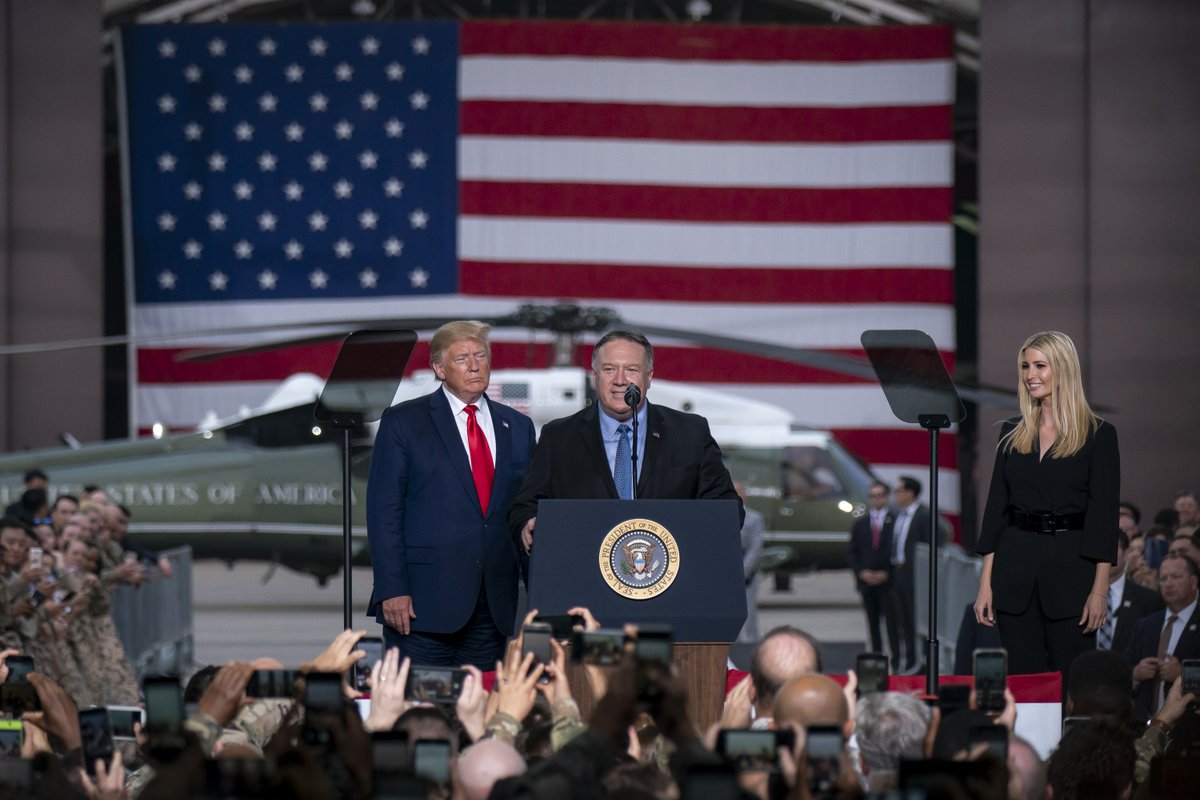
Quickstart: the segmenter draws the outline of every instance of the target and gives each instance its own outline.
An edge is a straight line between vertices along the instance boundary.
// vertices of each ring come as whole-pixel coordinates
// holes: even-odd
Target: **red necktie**
[[[873,516],[871,518],[872,546],[873,551],[879,548],[881,533],[881,526],[877,518]]]
[[[467,405],[464,410],[467,414],[467,435],[471,467],[482,511],[486,516],[494,477],[494,467],[487,439],[477,422],[476,415],[478,408],[474,405]]]

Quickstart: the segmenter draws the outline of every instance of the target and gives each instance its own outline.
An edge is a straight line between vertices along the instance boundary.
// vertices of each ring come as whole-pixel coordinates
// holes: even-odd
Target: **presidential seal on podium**
[[[613,527],[603,539],[599,554],[599,567],[604,580],[614,592],[634,600],[644,600],[657,596],[669,588],[678,574],[680,566],[680,553],[675,539],[667,529],[652,520],[636,518],[624,521]]]

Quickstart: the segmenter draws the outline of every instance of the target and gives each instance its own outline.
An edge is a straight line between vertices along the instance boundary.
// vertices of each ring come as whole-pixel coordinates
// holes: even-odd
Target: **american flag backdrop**
[[[954,352],[951,111],[955,74],[951,30],[938,27],[788,27],[546,22],[418,22],[377,24],[130,27],[122,30],[119,47],[127,177],[130,333],[182,337],[131,349],[131,427],[142,431],[158,420],[177,428],[256,405],[293,372],[327,373],[338,345],[301,346],[210,362],[176,362],[175,354],[196,344],[246,344],[260,335],[231,333],[188,338],[187,333],[275,323],[446,314],[463,317],[509,313],[518,303],[563,300],[614,307],[627,320],[860,355],[859,335],[867,328],[916,328],[930,333],[952,367]],[[895,420],[878,385],[847,376],[667,341],[657,342],[656,377],[697,383],[784,406],[802,422],[831,430],[886,478],[928,470],[928,435]],[[496,331],[495,367],[543,366],[550,340],[521,331]],[[956,515],[959,492],[953,440],[942,448],[942,508]]]

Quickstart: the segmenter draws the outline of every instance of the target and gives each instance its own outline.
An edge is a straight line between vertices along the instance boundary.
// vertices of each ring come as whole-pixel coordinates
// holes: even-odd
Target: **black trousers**
[[[1078,620],[1083,611],[1084,599],[1080,602],[1078,615],[1054,620],[1046,616],[1041,605],[1039,592],[1035,590],[1027,607],[1018,614],[996,611],[996,624],[1008,655],[1008,674],[1025,674],[1053,671],[1061,671],[1063,679],[1063,699],[1065,704],[1070,665],[1077,656],[1086,651],[1096,649],[1095,633],[1084,635]]]
[[[868,586],[859,584],[858,589],[867,618],[871,652],[884,653],[880,625],[882,615],[886,623],[889,647],[893,655],[894,666],[899,661],[899,638],[894,613],[889,608],[890,584],[886,583],[879,586]]]
[[[895,619],[896,637],[903,643],[904,651],[903,668],[911,668],[920,663],[922,659],[917,647],[914,588],[914,580],[910,570],[906,576],[903,566],[897,568],[890,583],[889,604],[887,609],[889,622],[889,638],[892,634],[890,620]],[[900,649],[897,641],[893,640],[892,660],[894,669],[899,669]]]

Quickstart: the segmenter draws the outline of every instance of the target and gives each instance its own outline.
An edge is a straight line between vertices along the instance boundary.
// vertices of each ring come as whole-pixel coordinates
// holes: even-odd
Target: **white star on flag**
[[[429,215],[421,209],[417,209],[412,212],[408,216],[411,227],[415,229],[426,229],[429,218]]]
[[[422,169],[426,167],[429,159],[428,155],[423,151],[419,149],[410,153],[408,158],[411,167],[415,169]]]
[[[338,239],[334,246],[336,257],[345,259],[350,257],[353,252],[353,244],[346,239]]]
[[[342,82],[347,82],[351,80],[353,76],[353,69],[349,64],[342,62],[337,65],[334,70],[337,81]]]
[[[379,101],[379,97],[375,93],[368,91],[359,97],[361,107],[365,110],[374,110],[378,107]]]
[[[318,92],[309,98],[309,103],[313,112],[321,112],[325,111],[328,105],[328,98],[323,94]]]
[[[159,98],[157,102],[160,113],[174,113],[176,106],[176,99],[167,93]]]
[[[372,36],[369,36],[361,41],[362,52],[366,55],[374,55],[378,53],[380,45],[379,41]]]
[[[311,40],[308,44],[310,53],[314,56],[324,56],[328,45],[322,38],[318,37]]]
[[[219,211],[214,211],[207,216],[207,221],[211,230],[224,230],[226,227],[227,217]]]
[[[161,231],[171,231],[175,230],[176,218],[168,212],[164,212],[157,217],[157,222]]]
[[[359,222],[362,229],[374,229],[376,228],[379,217],[376,213],[369,209],[367,209],[360,213],[358,217]]]
[[[318,211],[308,216],[308,221],[312,231],[323,231],[327,229],[328,217],[319,211]]]
[[[420,55],[424,55],[428,53],[430,49],[430,42],[425,36],[419,36],[412,41],[412,49],[414,54]]]
[[[278,219],[274,214],[269,211],[265,211],[256,218],[261,231],[272,231],[276,229]]]
[[[210,110],[214,112],[221,112],[225,111],[227,105],[227,101],[225,97],[219,94],[214,94],[209,98],[208,103]]]
[[[299,201],[302,197],[304,187],[296,181],[291,181],[284,186],[284,190],[285,198],[289,201]]]
[[[171,172],[175,170],[176,160],[174,156],[169,153],[162,153],[156,161],[161,172]]]
[[[158,47],[158,52],[162,58],[173,58],[176,51],[176,46],[171,40],[167,39],[161,41]]]
[[[326,272],[321,269],[315,269],[309,276],[310,286],[315,289],[322,289],[326,288],[328,284],[329,276]]]
[[[303,68],[299,64],[293,63],[288,65],[285,70],[285,75],[287,80],[294,83],[302,80],[304,72]]]
[[[267,113],[274,112],[278,105],[278,99],[272,94],[268,92],[261,95],[258,99],[258,103],[262,112]]]
[[[190,64],[184,69],[183,73],[185,78],[188,83],[198,83],[203,75],[203,70],[195,64]]]
[[[274,289],[277,282],[277,277],[275,273],[268,269],[260,273],[257,277],[260,287],[261,288],[267,290]]]
[[[360,285],[364,288],[376,288],[378,280],[378,275],[372,268],[367,268],[358,274]]]
[[[344,118],[334,125],[334,131],[337,138],[344,140],[351,138],[353,131],[353,125],[346,120]]]
[[[236,138],[240,141],[249,141],[253,138],[254,128],[249,123],[242,121],[236,126],[234,130]]]
[[[285,257],[290,260],[299,260],[303,254],[303,247],[298,241],[293,239],[288,241],[284,247]]]
[[[227,161],[226,157],[217,150],[208,157],[208,164],[211,171],[218,172],[224,171]]]
[[[301,125],[296,122],[293,122],[285,127],[285,136],[289,141],[298,142],[303,139],[304,129]]]
[[[187,200],[199,200],[203,192],[203,187],[195,181],[190,181],[183,186],[183,191]]]
[[[410,284],[415,288],[424,288],[428,285],[429,275],[422,267],[418,267],[408,273]]]
[[[400,138],[404,132],[404,124],[394,117],[385,122],[385,131],[388,138]]]
[[[217,37],[209,42],[208,49],[211,56],[215,57],[219,57],[224,55],[226,51],[226,43]]]
[[[378,157],[376,153],[368,149],[359,154],[358,159],[362,169],[375,169],[378,161]]]
[[[241,84],[247,84],[253,79],[253,70],[243,63],[237,67],[234,73],[236,81]]]
[[[310,155],[308,161],[311,171],[323,171],[326,169],[328,162],[328,158],[319,151],[316,151]]]
[[[195,141],[199,140],[202,136],[203,130],[202,126],[195,122],[190,122],[184,126],[184,132],[185,136],[188,140]]]
[[[243,239],[238,241],[234,246],[235,257],[239,259],[246,260],[250,259],[252,256],[254,248],[247,240]]]
[[[258,165],[263,172],[276,170],[277,159],[273,154],[268,151],[264,151],[258,158]]]
[[[176,275],[168,270],[165,270],[158,275],[158,281],[160,288],[169,290],[175,288],[177,277]]]
[[[219,270],[209,275],[210,288],[215,291],[222,290],[226,288],[229,278],[222,272]]]
[[[429,96],[422,91],[417,91],[410,96],[410,104],[414,110],[423,110],[427,109],[429,102]]]
[[[275,55],[277,44],[273,39],[266,37],[258,42],[258,48],[261,55],[265,57]]]
[[[234,185],[234,190],[235,196],[240,200],[248,200],[252,198],[254,189],[253,185],[244,180],[243,180]]]
[[[389,197],[400,197],[403,191],[404,184],[395,177],[392,177],[384,182],[384,188],[385,194]]]
[[[385,252],[388,257],[398,257],[401,255],[403,248],[403,243],[395,237],[391,237],[384,241],[384,248]]]
[[[182,247],[183,252],[186,258],[190,260],[198,260],[202,254],[203,247],[200,243],[193,239],[189,239]]]
[[[386,66],[385,71],[388,79],[392,81],[401,81],[404,75],[404,67],[397,62],[391,62]]]
[[[340,199],[347,199],[352,196],[353,184],[344,179],[341,179],[334,184],[334,191],[336,196]]]

